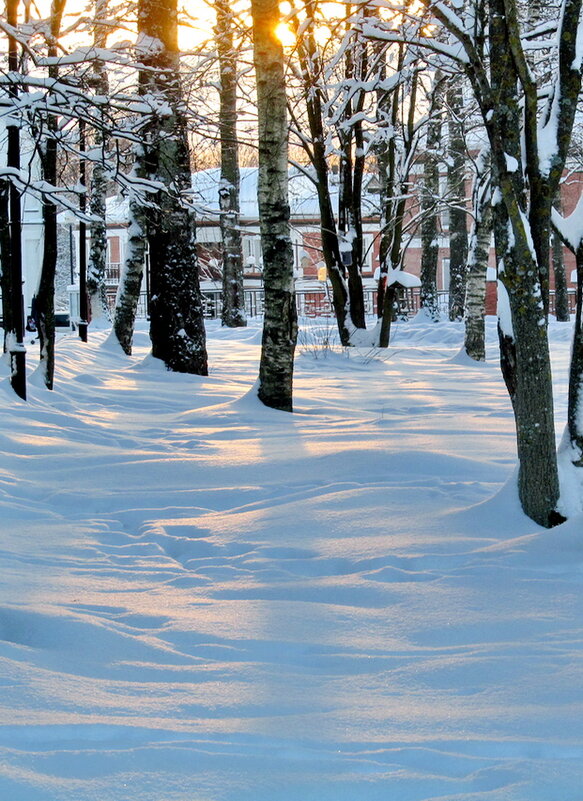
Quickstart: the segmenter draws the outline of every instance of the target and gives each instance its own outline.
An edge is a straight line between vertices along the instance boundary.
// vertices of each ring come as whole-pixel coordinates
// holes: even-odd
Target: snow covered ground
[[[0,481],[0,797],[1,801],[469,801],[580,801],[583,797],[583,517],[548,533],[521,514],[510,482],[515,466],[513,419],[497,365],[493,322],[489,322],[490,361],[483,367],[457,357],[463,332],[458,324],[398,324],[389,353],[325,350],[326,327],[303,334],[297,362],[296,411],[293,416],[261,407],[253,395],[261,337],[257,325],[236,332],[209,327],[210,377],[170,375],[148,356],[147,333],[137,332],[135,358],[124,358],[97,332],[86,346],[69,334],[59,342],[57,388],[52,395],[33,383],[26,405],[1,380]],[[553,324],[558,426],[563,426],[570,325]]]

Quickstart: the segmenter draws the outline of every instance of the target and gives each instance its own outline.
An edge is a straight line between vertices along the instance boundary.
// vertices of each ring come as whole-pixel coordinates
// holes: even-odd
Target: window
[[[442,289],[449,292],[450,282],[450,259],[442,258]]]
[[[365,233],[363,236],[363,273],[374,272],[374,235]]]
[[[261,241],[259,235],[251,234],[243,237],[243,249],[244,271],[246,273],[256,273],[260,271],[262,266]]]

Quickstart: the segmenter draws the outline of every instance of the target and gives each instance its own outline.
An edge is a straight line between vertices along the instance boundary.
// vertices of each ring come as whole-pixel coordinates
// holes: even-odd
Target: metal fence
[[[304,289],[296,290],[296,303],[299,316],[306,318],[329,318],[334,317],[330,288],[320,286],[313,289]],[[419,287],[402,290],[399,300],[398,317],[407,318],[414,316],[420,310],[420,294]],[[204,313],[206,319],[220,319],[222,311],[222,291],[218,289],[204,289],[202,293]],[[264,293],[261,287],[244,289],[245,309],[248,318],[262,317],[264,308]],[[364,294],[366,316],[373,316],[377,310],[377,289],[366,288]],[[438,304],[442,319],[448,319],[449,292],[438,292]],[[148,318],[148,297],[146,292],[141,292],[136,317],[141,318]],[[70,294],[71,321],[78,321],[78,289],[72,289]],[[574,315],[576,303],[576,293],[574,289],[568,291],[569,312]],[[108,287],[107,294],[110,307],[113,312],[117,293]],[[549,297],[549,312],[555,314],[555,292],[551,291]]]

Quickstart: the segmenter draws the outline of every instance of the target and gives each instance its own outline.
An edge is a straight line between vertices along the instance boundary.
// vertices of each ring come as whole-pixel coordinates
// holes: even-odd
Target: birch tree
[[[87,272],[87,287],[90,319],[93,326],[107,324],[111,321],[106,293],[107,245],[106,210],[107,188],[108,128],[102,112],[100,124],[94,131],[94,146],[101,156],[93,162],[90,184],[90,210],[91,214],[90,233],[90,248]],[[107,46],[108,30],[108,0],[95,0],[94,45],[96,51],[104,50]],[[103,108],[109,93],[109,83],[106,66],[102,60],[96,58],[93,63],[90,84],[100,108]]]
[[[295,300],[293,270],[293,254],[289,221],[290,215],[288,196],[288,140],[287,103],[283,64],[283,47],[275,35],[280,18],[278,0],[252,0],[254,55],[257,91],[259,165],[258,194],[265,297],[265,308],[259,376],[258,397],[265,405],[287,411],[293,411],[293,375],[294,353],[297,337],[297,316]]]
[[[476,172],[472,194],[473,218],[468,257],[465,296],[464,322],[465,326],[464,347],[468,356],[477,361],[485,361],[486,356],[485,339],[485,313],[486,283],[492,228],[491,185],[491,178],[489,152],[487,148],[481,151],[476,161]]]
[[[445,77],[438,71],[434,76],[432,88],[423,163],[424,171],[421,192],[421,207],[422,211],[421,232],[422,255],[421,260],[421,280],[420,303],[430,321],[437,322],[440,318],[440,312],[438,303],[437,274],[439,255],[439,185],[440,167],[443,157],[441,146],[443,123],[445,84]]]
[[[240,185],[239,152],[237,129],[237,57],[234,41],[233,13],[228,0],[215,0],[216,25],[215,32],[220,74],[220,95],[219,132],[221,155],[221,171],[219,191],[221,236],[223,257],[222,261],[223,283],[222,324],[229,327],[242,327],[246,325],[246,318],[243,285],[243,254],[239,203]]]
[[[465,184],[466,174],[466,147],[462,117],[463,107],[462,76],[454,76],[450,79],[446,94],[446,101],[448,132],[447,163],[447,197],[449,209],[449,320],[463,320],[468,250],[467,217]]]

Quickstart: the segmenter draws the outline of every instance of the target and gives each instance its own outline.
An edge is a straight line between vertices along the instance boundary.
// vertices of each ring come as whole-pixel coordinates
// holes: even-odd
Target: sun
[[[294,46],[296,42],[296,38],[294,34],[285,22],[280,22],[275,31],[276,36],[284,47],[290,47]]]

